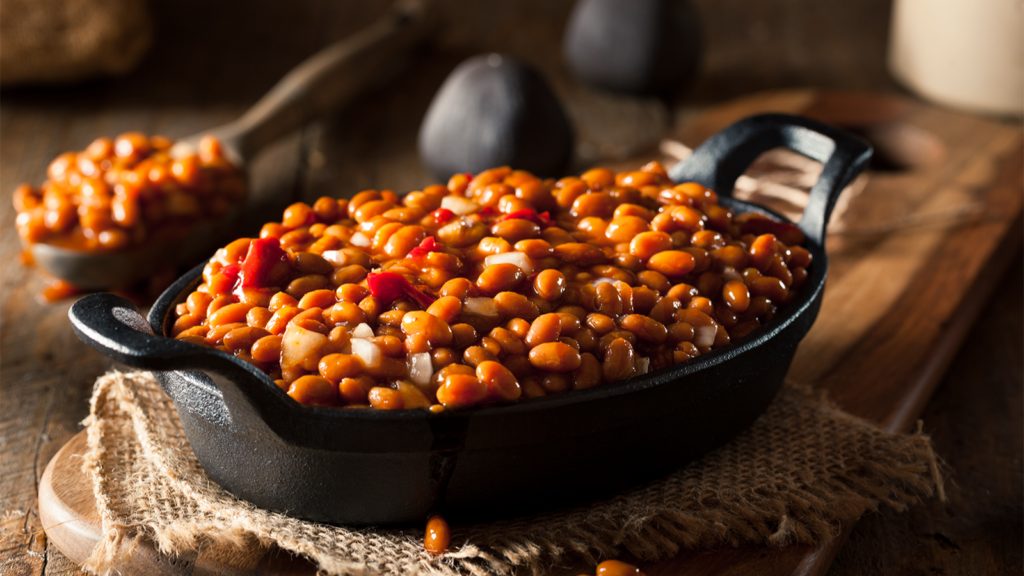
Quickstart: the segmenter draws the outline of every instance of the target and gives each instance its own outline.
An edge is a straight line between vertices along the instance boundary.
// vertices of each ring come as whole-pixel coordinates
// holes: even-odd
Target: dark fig
[[[667,97],[677,91],[693,74],[699,59],[700,47],[699,25],[695,14],[686,0],[578,0],[568,23],[563,46],[565,59],[572,74],[583,82],[602,89],[629,94]]]
[[[463,62],[449,75],[432,101],[420,128],[418,144],[421,157],[438,178],[446,179],[455,173],[464,172],[476,173],[488,168],[507,165],[543,176],[554,176],[567,167],[571,159],[573,138],[570,122],[553,92],[541,75],[525,63],[505,55],[491,54],[473,57]]]

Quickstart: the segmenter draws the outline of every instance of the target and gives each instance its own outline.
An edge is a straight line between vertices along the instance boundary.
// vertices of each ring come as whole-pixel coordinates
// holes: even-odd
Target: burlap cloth
[[[852,520],[884,503],[899,510],[943,488],[929,439],[922,434],[894,435],[843,412],[811,390],[788,383],[753,426],[725,446],[669,476],[608,499],[577,508],[484,525],[453,526],[451,551],[437,558],[424,551],[422,529],[354,529],[305,522],[254,507],[229,495],[208,479],[189,448],[173,405],[148,372],[111,373],[97,380],[88,419],[88,449],[82,465],[93,484],[104,535],[86,567],[102,574],[139,538],[150,538],[164,553],[191,551],[208,544],[229,545],[258,540],[313,559],[325,574],[375,573],[470,574],[540,573],[553,566],[575,561],[593,562],[627,552],[647,561],[670,556],[685,548],[748,544],[775,546],[815,543],[835,538],[841,521]]]
[[[119,74],[129,71],[141,58],[151,43],[152,27],[145,0],[0,0],[0,84],[7,85],[30,82],[51,82],[72,81],[103,74]]]

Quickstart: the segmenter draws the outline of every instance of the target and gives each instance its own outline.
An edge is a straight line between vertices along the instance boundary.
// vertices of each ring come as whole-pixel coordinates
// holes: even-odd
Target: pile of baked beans
[[[116,139],[98,138],[83,151],[62,153],[48,165],[47,180],[37,189],[26,183],[19,185],[13,195],[17,230],[25,243],[45,243],[76,250],[91,251],[116,251],[140,245],[150,240],[167,241],[185,235],[195,221],[222,216],[245,196],[245,180],[241,172],[224,158],[220,142],[211,137],[203,137],[194,151],[175,148],[171,139],[133,132],[120,135]]]
[[[434,411],[532,398],[616,382],[685,361],[751,333],[791,300],[807,278],[811,257],[799,228],[755,213],[737,214],[718,204],[716,193],[696,183],[674,184],[656,161],[636,171],[617,174],[603,168],[555,181],[506,167],[452,177],[446,185],[434,185],[401,197],[390,191],[362,191],[349,200],[322,197],[311,206],[298,202],[285,210],[282,222],[265,224],[258,239],[241,238],[220,249],[203,270],[203,283],[176,307],[173,337],[229,352],[267,372],[293,399],[306,404],[387,409],[427,408]]]

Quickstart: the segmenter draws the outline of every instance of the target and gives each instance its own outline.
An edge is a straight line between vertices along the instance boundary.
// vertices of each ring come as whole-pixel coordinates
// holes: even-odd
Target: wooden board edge
[[[57,495],[54,486],[54,471],[58,464],[67,458],[73,458],[82,453],[86,443],[87,432],[83,430],[66,443],[50,460],[39,482],[38,495],[38,509],[41,523],[48,538],[58,550],[74,562],[80,565],[88,559],[99,540],[98,536],[102,529],[98,518],[81,517],[80,513],[69,506]]]

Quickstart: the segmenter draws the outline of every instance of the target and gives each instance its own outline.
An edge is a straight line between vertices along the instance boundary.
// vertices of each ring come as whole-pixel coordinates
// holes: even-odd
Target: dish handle
[[[825,164],[821,175],[811,190],[803,216],[798,225],[805,235],[820,244],[824,243],[826,227],[840,193],[867,165],[872,153],[872,147],[855,135],[810,119],[786,114],[761,114],[741,120],[714,135],[698,147],[688,159],[675,165],[669,172],[670,178],[677,183],[693,181],[712,189],[720,195],[730,196],[738,178],[760,154],[777,147],[785,147]]]
[[[218,419],[222,418],[235,430],[262,436],[277,436],[267,426],[260,413],[289,402],[287,397],[256,368],[224,352],[169,338],[157,336],[136,306],[124,298],[108,293],[99,293],[86,296],[74,304],[68,312],[74,332],[82,341],[116,361],[134,367],[158,371],[202,370],[209,373],[223,400],[223,405],[214,407]]]

